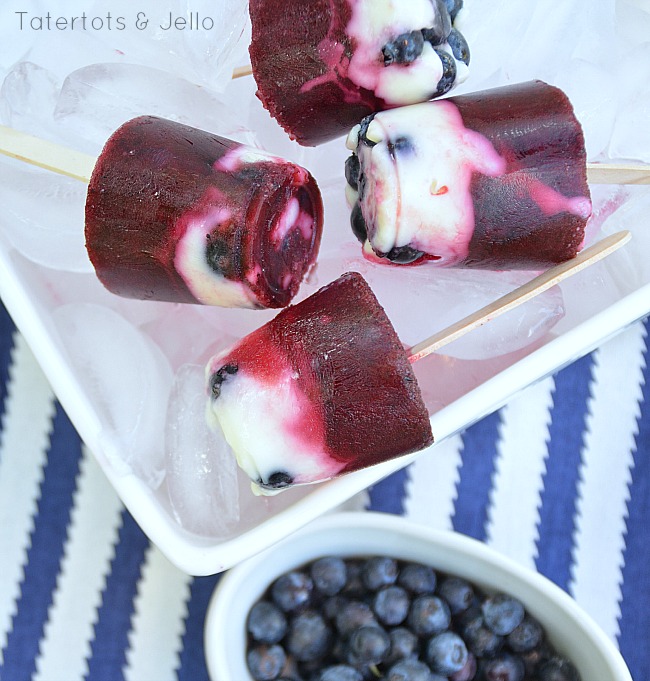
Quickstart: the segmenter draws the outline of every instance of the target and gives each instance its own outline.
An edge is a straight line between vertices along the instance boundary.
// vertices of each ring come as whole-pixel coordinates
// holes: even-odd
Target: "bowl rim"
[[[430,563],[442,571],[455,572],[491,590],[506,590],[521,598],[529,611],[547,628],[550,619],[562,615],[562,625],[548,636],[560,650],[571,638],[583,641],[597,658],[593,663],[600,681],[632,681],[632,677],[617,647],[598,625],[569,594],[541,574],[518,563],[493,549],[485,543],[450,530],[435,529],[399,515],[368,511],[342,511],[328,514],[313,521],[289,537],[234,567],[222,576],[211,597],[206,614],[204,632],[204,649],[209,676],[214,681],[252,681],[245,668],[245,614],[274,578],[291,568],[302,565],[317,557],[330,554],[351,555],[368,555],[381,553]],[[471,561],[464,567],[458,567],[454,562],[468,557]],[[478,569],[487,571],[479,577],[474,576]],[[505,589],[498,579],[509,581]],[[590,678],[581,670],[584,681]],[[408,555],[404,555],[405,547],[409,547]],[[574,654],[564,652],[576,660]]]

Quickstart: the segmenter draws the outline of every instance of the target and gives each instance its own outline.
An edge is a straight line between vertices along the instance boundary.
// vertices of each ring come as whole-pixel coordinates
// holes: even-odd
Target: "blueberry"
[[[463,669],[468,661],[468,651],[464,641],[459,635],[451,631],[443,631],[432,638],[429,642],[426,649],[426,659],[433,671],[442,675],[448,676]]]
[[[373,664],[378,664],[386,658],[390,649],[390,639],[388,633],[378,626],[364,626],[352,632],[349,639],[349,650],[352,658],[355,662],[368,665]]]
[[[345,160],[345,177],[348,184],[351,187],[356,191],[358,191],[358,181],[361,170],[360,169],[360,164],[358,156],[353,153]]]
[[[543,641],[543,630],[541,624],[527,614],[522,621],[507,637],[507,642],[511,650],[518,653],[527,652],[536,648]]]
[[[435,591],[437,582],[436,574],[431,566],[415,563],[408,563],[402,567],[398,579],[398,584],[415,594],[432,593]]]
[[[384,681],[437,681],[441,677],[434,676],[428,666],[424,663],[416,659],[403,660],[397,663],[390,668]],[[443,678],[439,681],[445,681]]]
[[[538,669],[537,674],[539,681],[580,681],[580,677],[575,667],[568,661],[560,657],[554,656],[541,664]]]
[[[414,262],[422,257],[425,253],[407,245],[408,246],[394,247],[387,253],[382,256],[394,263],[401,264],[409,264]]]
[[[393,663],[406,658],[417,657],[419,641],[417,636],[409,629],[405,627],[397,627],[389,631],[390,645],[390,650],[386,662]]]
[[[523,681],[525,674],[525,670],[523,662],[519,657],[506,653],[502,653],[496,657],[488,660],[483,660],[480,666],[482,676],[480,677],[486,681]]]
[[[220,274],[224,274],[232,272],[231,249],[225,241],[213,235],[208,234],[205,254],[207,263],[211,269]]]
[[[369,589],[373,591],[377,590],[383,586],[387,586],[396,582],[398,574],[398,565],[396,560],[390,557],[382,556],[375,556],[367,559],[363,565],[361,575],[364,585]]]
[[[250,611],[247,620],[247,630],[255,641],[269,644],[278,643],[284,636],[287,630],[287,621],[285,615],[279,607],[270,601],[263,600],[256,603]]]
[[[472,681],[475,679],[477,670],[477,658],[470,652],[468,652],[468,658],[463,668],[449,676],[449,681]]]
[[[299,661],[319,660],[327,653],[331,643],[332,632],[322,616],[316,612],[309,609],[296,615],[290,622],[286,640],[286,650]]]
[[[281,646],[276,644],[271,646],[263,644],[251,648],[247,653],[247,665],[250,673],[256,681],[273,681],[279,677],[286,662],[286,655],[284,650]]]
[[[285,471],[276,471],[269,476],[267,481],[262,481],[261,478],[258,482],[259,486],[268,489],[282,489],[290,486],[293,482],[293,477]]]
[[[365,243],[367,236],[367,226],[363,216],[361,206],[358,201],[354,206],[352,210],[350,219],[352,231],[355,236],[361,243]]]
[[[462,627],[461,632],[466,642],[468,648],[476,657],[493,656],[502,648],[503,642],[503,637],[497,635],[485,625],[483,619],[480,617],[471,620]]]
[[[460,10],[463,6],[463,0],[444,0],[444,3],[451,18],[452,22],[455,21],[457,15]]]
[[[451,49],[453,54],[456,59],[463,62],[468,66],[470,62],[470,52],[468,43],[462,34],[456,29],[452,29],[447,39],[448,44]]]
[[[341,664],[330,666],[322,670],[316,678],[316,681],[363,681],[363,678],[360,672],[353,667]]]
[[[406,618],[409,610],[410,602],[409,596],[405,589],[399,586],[391,585],[382,588],[377,592],[373,602],[372,607],[377,617],[382,623],[390,626],[394,626],[402,623]]]
[[[213,398],[215,399],[220,396],[221,386],[228,376],[236,374],[238,370],[238,365],[232,363],[228,363],[220,367],[212,376],[210,380],[210,390]]]
[[[328,596],[332,596],[340,592],[347,582],[347,572],[346,565],[343,559],[333,556],[328,556],[317,560],[313,562],[310,568],[310,575],[316,589],[320,592]]]
[[[502,636],[506,636],[512,632],[523,620],[525,613],[522,603],[517,599],[507,594],[500,593],[488,597],[483,602],[481,607],[485,623],[495,634]]]
[[[457,72],[456,64],[454,58],[445,51],[436,48],[435,51],[442,63],[443,69],[443,74],[437,85],[435,96],[441,96],[447,93],[453,86],[456,78]]]
[[[406,64],[411,63],[417,59],[421,54],[424,46],[424,39],[421,31],[412,31],[400,35],[388,42],[383,46],[382,51],[385,67],[391,64]]]
[[[452,28],[452,21],[448,10],[443,0],[431,0],[434,7],[434,20],[433,25],[422,30],[423,39],[429,42],[435,47],[445,42]]]
[[[398,154],[402,155],[403,154],[413,152],[414,148],[412,140],[407,136],[402,135],[398,137],[393,141],[389,140],[387,143],[387,149],[391,158],[395,159]]]
[[[358,143],[364,144],[366,146],[371,148],[375,146],[377,143],[367,138],[367,134],[368,128],[375,116],[374,113],[365,117],[361,120],[358,135]]]
[[[450,608],[451,614],[454,616],[467,610],[474,601],[475,596],[473,588],[467,581],[458,577],[451,576],[444,579],[438,587],[438,594],[446,601]]]
[[[347,603],[338,614],[335,620],[335,624],[338,631],[343,637],[347,637],[356,629],[362,626],[376,624],[376,618],[370,607],[364,602],[354,600]]]
[[[272,599],[283,611],[288,612],[296,610],[301,607],[305,606],[310,602],[313,589],[313,584],[311,578],[303,572],[297,571],[291,571],[279,577],[273,584],[271,590]]]
[[[445,630],[449,626],[451,619],[449,608],[446,603],[436,596],[426,595],[419,595],[412,603],[407,620],[409,625],[418,636],[436,634]]]

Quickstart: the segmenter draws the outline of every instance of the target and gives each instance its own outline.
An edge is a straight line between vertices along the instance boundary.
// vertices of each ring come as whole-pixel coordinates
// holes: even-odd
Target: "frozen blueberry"
[[[426,659],[433,671],[444,676],[448,676],[463,669],[467,663],[468,657],[468,651],[464,641],[459,635],[451,631],[445,631],[433,637],[429,642],[426,649]]]
[[[397,561],[391,557],[383,556],[376,556],[367,559],[363,565],[361,575],[364,585],[369,589],[373,591],[396,582],[399,571]]]
[[[447,93],[453,86],[456,79],[457,72],[456,63],[453,57],[443,50],[439,49],[435,49],[435,51],[442,63],[443,69],[443,74],[437,85],[435,96],[441,96]]]
[[[391,262],[399,264],[409,264],[414,262],[421,258],[425,253],[407,245],[406,246],[394,247],[387,253],[382,256],[389,260]]]
[[[499,593],[488,597],[483,602],[481,607],[485,623],[488,627],[498,635],[502,636],[506,636],[512,632],[523,620],[525,613],[522,603],[517,599],[507,594]]]
[[[507,637],[507,642],[512,651],[519,653],[527,652],[536,648],[543,641],[543,628],[535,619],[526,614],[522,621]]]
[[[412,31],[400,35],[388,42],[383,46],[382,51],[385,67],[391,64],[406,64],[411,63],[417,59],[421,54],[424,46],[424,39],[421,31]]]
[[[451,614],[454,616],[467,610],[474,601],[475,596],[473,586],[465,580],[458,577],[451,576],[446,578],[438,585],[438,594],[446,601],[450,608]]]
[[[399,586],[391,585],[381,589],[377,592],[373,601],[372,607],[379,620],[384,624],[391,626],[400,625],[406,618],[409,610],[410,602],[409,596],[405,589]]]
[[[287,612],[294,611],[306,605],[310,602],[313,589],[313,583],[310,577],[302,571],[291,571],[279,577],[273,584],[271,590],[272,599],[283,611]]]
[[[349,650],[353,659],[357,662],[363,664],[377,664],[383,661],[388,655],[390,648],[390,639],[388,633],[383,629],[377,626],[364,626],[352,632],[349,639]]]
[[[453,54],[456,59],[463,62],[468,66],[470,62],[470,52],[468,43],[462,34],[456,29],[452,29],[447,39],[448,44],[451,49]]]
[[[580,681],[580,677],[574,665],[568,661],[560,657],[554,656],[542,663],[537,670],[537,676],[540,681]]]
[[[228,376],[237,373],[238,369],[238,365],[230,363],[228,363],[219,368],[212,376],[210,382],[210,388],[212,396],[215,399],[220,396],[221,386]]]
[[[348,184],[356,191],[358,191],[358,183],[360,172],[360,164],[358,156],[356,154],[352,154],[346,159],[345,166],[345,177]]]
[[[262,487],[273,490],[276,489],[282,489],[290,486],[293,482],[293,477],[285,471],[276,471],[270,475],[267,481],[258,480],[258,484]]]
[[[250,649],[247,653],[247,665],[251,674],[256,681],[272,681],[279,678],[286,661],[286,655],[284,649],[279,645],[275,644],[270,646],[265,644],[261,644]]]
[[[375,114],[374,113],[369,115],[362,119],[359,125],[358,140],[358,144],[363,144],[368,147],[374,147],[377,143],[377,142],[370,140],[367,136],[368,127],[374,118]]]
[[[449,608],[446,603],[436,596],[428,595],[420,595],[413,600],[407,619],[409,625],[418,636],[436,634],[445,630],[449,626],[451,619]]]
[[[352,231],[357,239],[363,244],[367,238],[367,226],[363,216],[361,206],[359,202],[357,202],[352,209],[350,219]]]
[[[347,603],[337,615],[335,621],[336,628],[343,637],[347,637],[356,629],[360,627],[377,623],[376,619],[369,605],[361,601],[354,600]]]
[[[209,267],[216,272],[224,275],[232,273],[231,249],[225,241],[209,234],[208,233],[205,255]]]
[[[310,570],[310,575],[316,589],[320,592],[328,596],[332,596],[340,592],[346,584],[347,578],[347,570],[344,560],[338,557],[332,556],[328,556],[317,560],[312,563]]]
[[[407,563],[400,571],[397,583],[415,594],[433,593],[436,589],[437,579],[435,571],[429,566],[417,563]]]
[[[390,645],[389,653],[386,662],[393,663],[403,659],[417,657],[419,641],[417,636],[409,629],[405,627],[397,627],[389,631]]]
[[[393,140],[389,140],[387,143],[387,149],[391,158],[395,159],[397,155],[403,155],[407,153],[411,153],[414,149],[412,140],[408,136],[402,135]]]
[[[278,643],[284,636],[287,630],[287,621],[285,615],[279,607],[270,601],[263,600],[257,602],[250,610],[247,620],[247,630],[255,641],[269,644]]]
[[[341,664],[327,667],[320,672],[316,678],[316,681],[363,681],[363,677],[361,673],[353,667]]]
[[[286,639],[286,647],[288,652],[300,661],[308,661],[320,659],[327,653],[331,642],[331,629],[320,614],[311,610],[306,610],[291,619]]]
[[[435,47],[446,41],[452,27],[452,21],[448,10],[443,0],[432,0],[432,4],[434,8],[434,18],[433,25],[422,30],[423,39],[429,42]]]
[[[480,663],[481,674],[481,678],[487,681],[523,681],[525,674],[525,670],[523,662],[519,657],[507,653],[503,653],[493,658],[484,660]]]
[[[416,659],[403,660],[390,667],[384,681],[438,681],[439,677],[434,676],[428,666],[424,663]],[[439,681],[445,681],[443,678]]]
[[[455,21],[457,15],[460,10],[463,6],[463,0],[444,0],[444,3],[450,15],[452,22]]]

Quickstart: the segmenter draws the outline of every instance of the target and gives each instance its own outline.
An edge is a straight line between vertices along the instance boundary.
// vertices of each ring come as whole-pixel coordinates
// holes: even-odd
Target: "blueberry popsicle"
[[[299,303],[289,307],[228,350],[212,358],[207,365],[208,418],[214,427],[220,426],[237,457],[239,465],[260,489],[275,492],[294,485],[318,482],[424,448],[433,442],[429,417],[406,352],[385,313],[361,274],[347,273]]]
[[[113,293],[132,298],[250,308],[276,308],[288,305],[316,258],[322,233],[323,211],[321,195],[313,176],[300,166],[202,130],[152,116],[142,116],[125,123],[109,139],[95,165],[87,190],[85,235],[87,250],[100,281]]]
[[[582,247],[586,225],[592,210],[586,172],[586,156],[583,133],[567,96],[559,89],[537,80],[373,114],[354,127],[348,138],[348,146],[353,152],[346,163],[352,230],[364,246],[364,254],[378,262],[400,264],[429,262],[439,266],[496,269],[539,269],[573,258]]]
[[[454,24],[463,0],[299,0],[250,0],[249,7],[252,26],[252,37],[249,50],[252,69],[261,102],[292,138],[304,145],[313,146],[346,134],[352,126],[371,112],[427,100],[444,94],[467,76],[470,57],[468,44]]]

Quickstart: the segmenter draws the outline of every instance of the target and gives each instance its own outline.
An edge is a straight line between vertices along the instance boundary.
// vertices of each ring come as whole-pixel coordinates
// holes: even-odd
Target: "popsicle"
[[[366,115],[380,110],[428,100],[444,94],[467,77],[470,54],[466,40],[453,23],[462,7],[462,0],[304,0],[295,3],[284,0],[250,0],[249,7],[252,26],[252,37],[249,49],[252,71],[258,88],[257,95],[265,107],[293,139],[303,145],[314,146],[345,134]]]
[[[210,359],[206,368],[207,416],[210,426],[221,432],[230,445],[241,469],[249,476],[254,492],[274,495],[295,485],[319,482],[421,450],[433,442],[430,420],[411,365],[483,324],[511,310],[614,252],[630,239],[629,232],[621,232],[602,239],[572,260],[554,266],[508,294],[407,349],[400,341],[388,317],[361,275],[350,271],[302,301],[282,310],[274,319]]]
[[[278,308],[288,305],[316,259],[322,232],[323,215],[322,198],[314,178],[302,167],[266,153],[198,129],[153,116],[141,116],[125,123],[110,137],[94,167],[87,192],[85,237],[88,253],[100,281],[113,293],[132,298],[250,308]]]
[[[406,353],[390,321],[362,276],[349,272],[306,299],[281,311],[275,318],[240,341],[235,347],[210,359],[207,369],[209,400],[208,417],[214,427],[220,427],[237,456],[239,465],[259,488],[272,491],[327,479],[426,447],[434,441],[428,414]]]
[[[353,232],[363,244],[364,254],[377,262],[401,264],[430,263],[439,266],[496,269],[539,269],[573,258],[583,245],[586,225],[592,211],[586,168],[586,156],[583,133],[568,97],[561,90],[538,80],[391,110],[369,116],[351,130],[347,144],[353,153],[346,162],[347,191]]]

